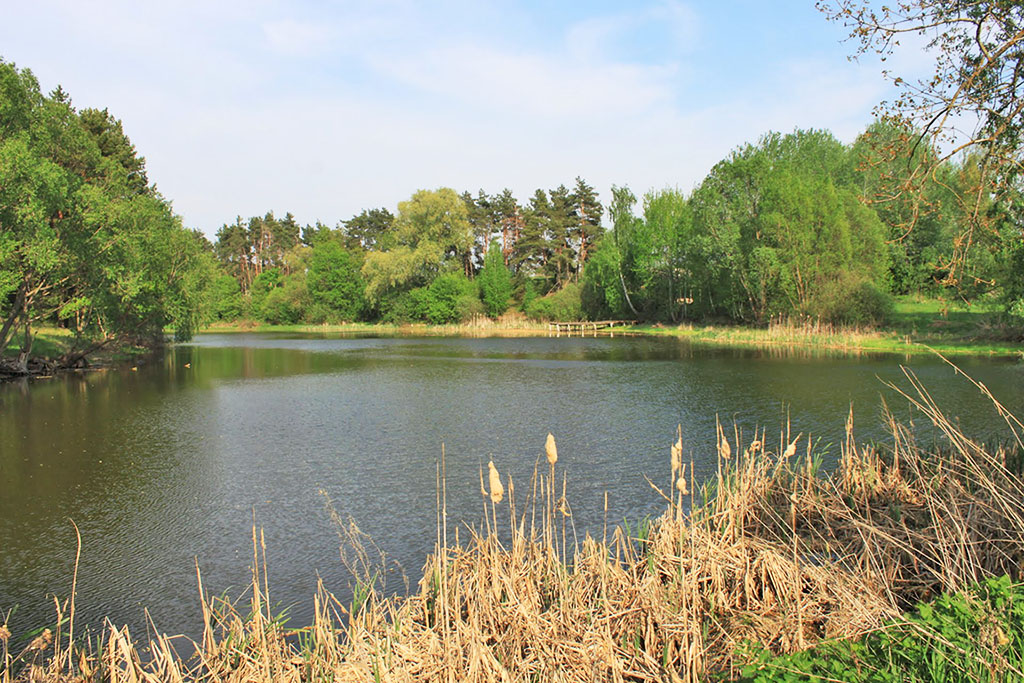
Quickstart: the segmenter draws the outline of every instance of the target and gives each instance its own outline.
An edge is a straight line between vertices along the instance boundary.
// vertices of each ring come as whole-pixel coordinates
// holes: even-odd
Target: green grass
[[[1002,323],[998,308],[990,304],[968,306],[961,304],[906,297],[897,301],[889,323],[882,329],[846,328],[815,324],[785,324],[762,328],[727,325],[683,325],[676,327],[639,327],[635,330],[645,334],[677,336],[697,343],[720,346],[803,347],[844,352],[915,354],[929,353],[933,350],[949,355],[1004,356],[1024,356],[1024,331]]]
[[[71,350],[75,340],[74,333],[68,329],[55,327],[41,327],[32,331],[34,338],[30,356],[36,359],[55,360]],[[89,355],[88,360],[92,365],[106,365],[136,360],[151,351],[145,348],[130,346],[108,346]],[[16,358],[20,352],[23,340],[23,332],[18,331],[2,354],[7,358]]]
[[[808,681],[879,682],[959,682],[1024,681],[1024,587],[1004,577],[987,580],[965,592],[940,596],[932,602],[919,605],[916,611],[903,619],[888,624],[857,641],[826,641],[810,649],[787,655],[774,656],[754,644],[746,653],[753,660],[740,671],[739,680],[748,683],[766,683]]]
[[[73,335],[69,330],[53,327],[43,327],[33,331],[34,338],[31,353],[32,357],[40,357],[50,359],[56,358],[68,350],[73,341]],[[12,339],[2,354],[7,357],[16,357],[20,352],[24,337],[23,332],[19,331],[14,334]]]

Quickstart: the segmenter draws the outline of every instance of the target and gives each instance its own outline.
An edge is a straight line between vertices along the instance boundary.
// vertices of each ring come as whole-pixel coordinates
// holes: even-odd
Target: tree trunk
[[[10,314],[5,321],[0,331],[0,356],[9,343],[13,328],[25,304],[26,286],[24,281],[19,285]]]
[[[632,303],[627,291],[622,272],[619,266],[618,271],[619,277],[623,293],[626,301],[629,307],[633,314],[639,318],[639,314]]]
[[[33,343],[34,339],[32,335],[27,309],[23,312],[24,332],[24,338],[22,344],[21,350],[14,365],[15,371],[21,374],[28,374],[28,361]]]

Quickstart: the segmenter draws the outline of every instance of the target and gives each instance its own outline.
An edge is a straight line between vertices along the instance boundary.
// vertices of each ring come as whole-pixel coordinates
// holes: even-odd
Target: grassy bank
[[[353,680],[362,681],[468,680],[473,681],[703,681],[713,677],[773,680],[772,658],[905,627],[926,643],[948,644],[949,680],[975,680],[951,675],[961,671],[986,672],[987,680],[1020,680],[1021,623],[992,621],[991,609],[966,601],[968,617],[993,627],[967,652],[947,622],[905,616],[920,603],[977,591],[978,582],[1001,576],[1010,603],[1018,595],[1024,556],[1024,481],[1021,476],[1024,425],[1006,414],[1012,437],[1006,448],[989,448],[960,433],[909,374],[907,399],[946,436],[940,444],[926,449],[906,426],[891,419],[886,445],[857,445],[850,419],[837,470],[822,473],[808,439],[787,432],[746,434],[720,428],[717,443],[689,445],[666,438],[665,480],[652,483],[666,500],[664,514],[633,529],[614,527],[575,542],[572,515],[555,449],[546,450],[529,482],[513,482],[501,476],[501,461],[480,476],[480,489],[450,491],[439,462],[436,542],[415,592],[387,598],[378,591],[380,571],[357,543],[348,549],[358,581],[353,599],[344,603],[321,588],[316,595],[314,624],[292,629],[269,609],[262,537],[253,532],[253,577],[247,605],[204,596],[200,606],[206,627],[192,658],[177,655],[191,648],[164,637],[138,643],[126,630],[110,629],[92,644],[74,640],[71,622],[15,650],[3,639],[1,681],[267,681]],[[910,640],[898,638],[881,645],[881,659],[860,658],[847,680],[885,680],[883,667],[912,652]],[[449,521],[445,514],[448,498],[482,495],[482,522],[472,531]],[[682,452],[706,447],[718,461],[718,471],[708,482],[695,482]],[[1024,610],[1003,604],[1013,619],[1024,618]]]
[[[625,334],[675,337],[697,344],[722,347],[791,348],[820,349],[843,353],[870,353],[927,354],[935,350],[947,355],[958,355],[1024,357],[1024,330],[1009,327],[1002,323],[997,309],[981,306],[970,307],[937,301],[906,298],[898,301],[887,327],[878,329],[834,326],[817,322],[774,322],[764,328],[722,324],[642,325],[611,330],[615,334]],[[209,326],[202,331],[220,333],[253,332],[390,335],[405,336],[549,336],[547,322],[531,320],[521,315],[512,314],[495,321],[482,317],[466,323],[449,325],[356,323],[340,325],[272,325],[246,322],[228,323]]]
[[[931,300],[903,299],[898,300],[887,326],[878,329],[835,326],[818,322],[772,322],[766,329],[726,325],[683,325],[675,327],[657,327],[643,326],[633,329],[646,334],[675,336],[697,343],[724,346],[784,347],[804,347],[855,353],[883,353],[914,354],[929,353],[933,350],[949,355],[999,356],[1024,357],[1024,329],[1009,327],[1001,321],[998,309],[977,305],[970,307]]]

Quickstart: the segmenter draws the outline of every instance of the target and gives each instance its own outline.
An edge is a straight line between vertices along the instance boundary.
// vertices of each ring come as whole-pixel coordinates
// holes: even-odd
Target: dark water
[[[288,607],[296,624],[308,620],[317,579],[343,597],[351,581],[339,558],[337,525],[327,510],[328,497],[341,518],[352,517],[415,582],[435,534],[435,474],[443,443],[447,457],[449,516],[475,525],[482,517],[477,469],[492,456],[501,471],[512,474],[521,500],[549,430],[556,435],[577,531],[601,531],[607,490],[611,524],[664,509],[645,478],[663,480],[677,423],[682,425],[686,453],[696,461],[698,476],[712,472],[715,414],[751,433],[754,424],[768,426],[770,438],[790,414],[793,432],[811,433],[823,446],[839,442],[851,402],[860,439],[882,439],[881,396],[899,416],[909,415],[907,402],[882,384],[903,378],[898,364],[908,362],[943,407],[979,438],[1006,437],[1005,427],[977,391],[936,358],[847,358],[700,349],[675,340],[638,338],[394,339],[237,335],[206,335],[135,371],[111,371],[0,386],[0,618],[17,605],[11,624],[16,635],[53,618],[52,597],[69,595],[75,551],[74,519],[83,536],[77,600],[79,624],[99,625],[104,615],[142,635],[145,608],[163,632],[196,634],[201,624],[195,577],[197,559],[208,590],[238,595],[246,584],[252,555],[252,520],[265,530],[272,600]],[[967,360],[962,366],[1018,414],[1024,411],[1024,366],[1016,361]],[[390,587],[401,588],[398,572],[392,571]]]

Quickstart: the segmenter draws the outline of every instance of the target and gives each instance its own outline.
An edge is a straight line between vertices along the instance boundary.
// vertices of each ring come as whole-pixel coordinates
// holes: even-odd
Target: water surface
[[[514,480],[521,500],[549,430],[556,435],[577,534],[664,509],[647,479],[663,483],[676,426],[681,424],[686,458],[694,458],[698,477],[712,473],[715,415],[751,434],[755,425],[768,426],[770,440],[788,418],[793,432],[809,434],[834,457],[851,403],[860,440],[885,438],[879,419],[883,397],[899,416],[909,416],[907,402],[883,384],[903,380],[900,363],[909,364],[941,405],[980,438],[1006,438],[1006,428],[978,392],[937,358],[851,357],[699,348],[671,338],[321,338],[313,335],[202,335],[149,365],[0,386],[0,616],[17,605],[11,624],[16,634],[52,619],[52,595],[69,596],[75,552],[74,519],[83,537],[78,584],[78,623],[100,624],[103,617],[143,630],[145,607],[161,631],[196,634],[201,624],[195,577],[197,559],[208,590],[239,595],[248,578],[253,520],[265,531],[272,600],[288,608],[296,624],[308,620],[317,580],[344,597],[352,580],[339,560],[339,532],[327,505],[371,535],[389,559],[391,588],[401,588],[396,562],[414,582],[435,537],[436,462],[445,448],[450,518],[474,525],[482,518],[478,469],[490,459]],[[1024,366],[1017,362],[971,359],[962,366],[1019,415],[1024,407]]]

